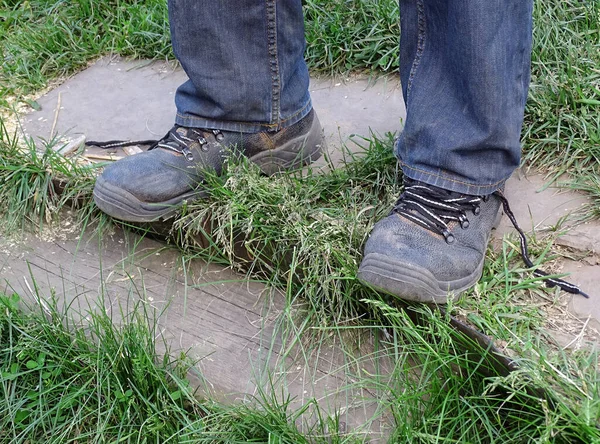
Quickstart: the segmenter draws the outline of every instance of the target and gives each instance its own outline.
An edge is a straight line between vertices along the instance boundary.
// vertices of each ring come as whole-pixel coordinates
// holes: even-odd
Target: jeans
[[[477,195],[490,194],[501,187],[520,162],[520,135],[529,83],[532,36],[532,0],[400,0],[401,31],[400,52],[400,72],[407,113],[405,126],[394,148],[404,174],[413,179],[456,192]],[[190,79],[178,89],[175,100],[177,108],[176,123],[184,126],[245,132],[274,131],[294,124],[310,112],[309,75],[303,56],[305,45],[301,0],[221,0],[217,1],[169,0],[169,12],[174,52]]]

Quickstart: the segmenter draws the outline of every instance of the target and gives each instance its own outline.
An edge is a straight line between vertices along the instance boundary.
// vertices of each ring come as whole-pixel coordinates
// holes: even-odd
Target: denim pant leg
[[[467,194],[482,195],[491,193],[500,187],[520,163],[520,136],[530,76],[530,64],[532,37],[532,0],[400,0],[401,16],[401,76],[407,111],[405,126],[396,146],[396,152],[406,176],[439,187]]]
[[[294,124],[310,112],[309,75],[303,56],[305,45],[303,14],[301,0],[214,0],[210,1],[188,0],[169,0],[168,4],[173,50],[190,79],[177,89],[175,100],[177,108],[176,123],[183,126],[244,132],[275,131]]]

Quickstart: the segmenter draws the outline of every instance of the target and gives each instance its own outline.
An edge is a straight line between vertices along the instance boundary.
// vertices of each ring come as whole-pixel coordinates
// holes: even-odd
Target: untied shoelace
[[[426,229],[442,236],[449,245],[456,240],[450,229],[449,223],[453,222],[458,223],[465,230],[469,224],[466,212],[470,210],[477,216],[480,211],[480,204],[488,200],[490,196],[477,196],[465,195],[418,183],[405,177],[405,190],[398,200],[392,211],[421,226]],[[590,297],[577,286],[560,279],[551,277],[548,273],[535,267],[529,256],[527,240],[514,215],[504,194],[500,190],[493,193],[500,201],[506,214],[516,230],[520,238],[520,251],[523,261],[531,269],[534,276],[542,278],[548,287],[558,287],[571,294],[578,294],[586,298]]]
[[[215,138],[217,142],[221,142],[224,137],[220,130],[205,130],[193,128],[186,128],[175,125],[161,140],[141,140],[137,141],[123,140],[99,141],[87,141],[85,145],[92,146],[96,146],[103,149],[113,149],[141,145],[150,145],[149,150],[157,148],[161,148],[176,152],[184,155],[188,161],[194,161],[193,155],[189,147],[192,143],[197,142],[202,150],[205,151],[208,144],[206,137],[207,134],[212,134]]]

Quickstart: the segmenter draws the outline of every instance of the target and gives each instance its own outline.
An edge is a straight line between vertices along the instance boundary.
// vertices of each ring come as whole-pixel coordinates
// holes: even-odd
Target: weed
[[[317,437],[314,442],[341,442],[340,438],[316,425],[301,435],[293,421],[300,413],[289,408],[289,403],[272,397],[257,398],[254,403],[225,406],[215,402],[198,398],[185,377],[194,365],[184,354],[174,358],[156,330],[155,314],[139,301],[127,311],[121,310],[117,318],[100,303],[93,311],[79,314],[83,321],[74,322],[72,308],[58,309],[57,297],[44,300],[39,294],[35,306],[29,306],[14,294],[0,297],[0,442],[196,442],[225,443],[254,442],[305,443],[312,432]],[[318,410],[318,406],[309,403],[300,410]],[[157,346],[166,350],[164,354],[157,355]],[[322,415],[324,426],[331,420]],[[38,311],[43,305],[44,313]]]
[[[0,118],[0,200],[6,203],[0,212],[5,223],[3,227],[5,232],[14,234],[21,231],[27,226],[41,227],[45,223],[51,222],[58,210],[67,206],[80,210],[77,214],[77,220],[88,222],[92,209],[89,204],[95,178],[94,167],[81,166],[77,162],[64,157],[52,147],[59,147],[57,140],[51,141],[40,150],[31,140],[25,141],[27,147],[23,148],[15,135],[10,135]]]

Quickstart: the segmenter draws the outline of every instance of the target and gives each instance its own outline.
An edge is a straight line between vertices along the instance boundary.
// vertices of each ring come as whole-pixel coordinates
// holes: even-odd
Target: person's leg
[[[297,168],[319,157],[323,136],[321,126],[312,108],[308,90],[309,78],[303,55],[305,44],[301,0],[278,1],[230,0],[211,1],[169,0],[169,12],[174,52],[190,78],[178,90],[176,96],[177,114],[174,128],[160,141],[144,153],[125,158],[107,167],[97,181],[93,198],[100,209],[118,219],[144,222],[169,217],[186,199],[201,197],[202,169],[209,168],[220,174],[226,156],[234,154],[245,155],[268,174],[284,169]]]
[[[530,76],[532,17],[532,0],[401,0],[402,35],[401,44],[402,80],[407,108],[406,124],[397,144],[397,153],[407,177],[446,189],[474,195],[489,194],[498,189],[520,163],[520,135]]]
[[[401,0],[401,76],[407,111],[405,127],[397,142],[396,150],[404,175],[406,188],[392,214],[377,224],[368,240],[358,278],[369,284],[407,300],[445,302],[448,292],[458,293],[475,284],[479,278],[491,229],[498,220],[500,201],[493,193],[501,188],[520,161],[520,135],[529,80],[532,24],[532,0]]]
[[[208,1],[188,0],[169,0],[170,27],[174,52],[190,79],[178,89],[176,96],[177,114],[176,123],[183,126],[247,132],[272,131],[291,125],[306,116],[311,111],[308,70],[303,56],[305,46],[303,12],[300,0],[279,1],[231,0]]]

